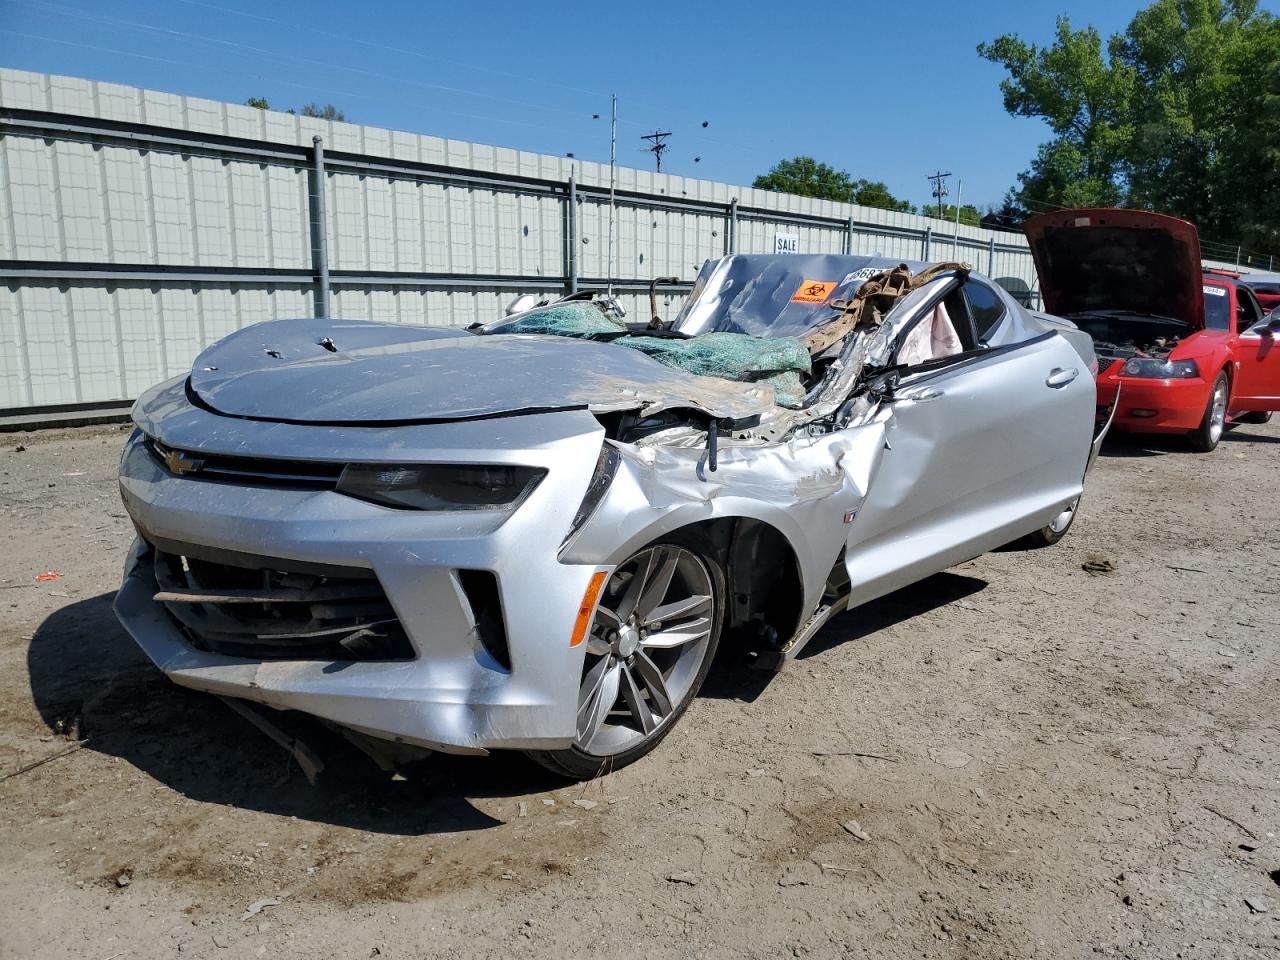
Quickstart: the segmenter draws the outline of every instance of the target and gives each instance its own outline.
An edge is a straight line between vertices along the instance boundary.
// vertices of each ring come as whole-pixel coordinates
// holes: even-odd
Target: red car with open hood
[[[1030,218],[1024,225],[1039,275],[1045,310],[1070,320],[1093,338],[1098,361],[1097,393],[1100,410],[1116,405],[1113,427],[1134,432],[1187,435],[1194,449],[1212,451],[1229,423],[1265,419],[1280,406],[1280,317],[1266,318],[1253,293],[1233,276],[1203,271],[1196,227],[1180,219],[1142,211],[1102,208],[1059,211]]]

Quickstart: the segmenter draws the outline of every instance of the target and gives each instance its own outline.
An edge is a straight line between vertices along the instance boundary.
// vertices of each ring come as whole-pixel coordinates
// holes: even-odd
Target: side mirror
[[[1261,331],[1263,335],[1269,336],[1273,336],[1280,333],[1280,308],[1271,313]]]
[[[894,399],[894,394],[901,378],[901,371],[897,368],[892,368],[873,377],[869,382],[867,386],[868,393],[882,401],[890,401]]]

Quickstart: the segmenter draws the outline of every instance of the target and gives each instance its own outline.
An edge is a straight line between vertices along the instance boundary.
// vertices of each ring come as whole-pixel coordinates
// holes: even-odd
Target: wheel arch
[[[745,643],[761,642],[775,646],[785,643],[798,629],[806,612],[804,579],[800,556],[786,534],[768,521],[746,516],[722,516],[698,521],[668,531],[661,539],[672,537],[693,538],[704,544],[724,570],[726,590],[724,630],[727,636]]]

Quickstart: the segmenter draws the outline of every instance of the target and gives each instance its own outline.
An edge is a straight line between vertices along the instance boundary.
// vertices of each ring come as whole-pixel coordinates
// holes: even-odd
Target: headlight
[[[1121,371],[1122,375],[1134,377],[1171,379],[1178,378],[1193,378],[1199,376],[1199,370],[1194,360],[1162,360],[1154,358],[1133,357],[1126,361]]]
[[[543,469],[524,466],[492,465],[398,465],[350,464],[341,473],[336,489],[343,494],[393,508],[433,511],[512,511],[530,494],[547,472]]]

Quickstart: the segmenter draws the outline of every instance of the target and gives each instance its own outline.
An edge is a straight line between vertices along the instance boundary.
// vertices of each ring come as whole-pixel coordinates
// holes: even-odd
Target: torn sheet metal
[[[245,328],[205,350],[194,362],[190,383],[195,394],[214,411],[235,417],[299,423],[351,424],[443,421],[584,408],[599,413],[640,409],[645,415],[686,407],[723,419],[745,419],[773,408],[775,391],[765,383],[740,383],[674,370],[639,352],[606,344],[554,336],[479,336],[460,330],[319,319],[274,321]]]
[[[786,537],[799,557],[807,610],[818,602],[827,575],[845,543],[847,527],[831,520],[859,511],[883,454],[889,412],[884,409],[859,427],[815,437],[799,436],[785,442],[723,440],[715,472],[708,469],[705,434],[691,434],[682,441],[615,445],[623,462],[603,502],[562,555],[565,562],[612,562],[665,531],[719,516],[751,517],[774,526]]]

